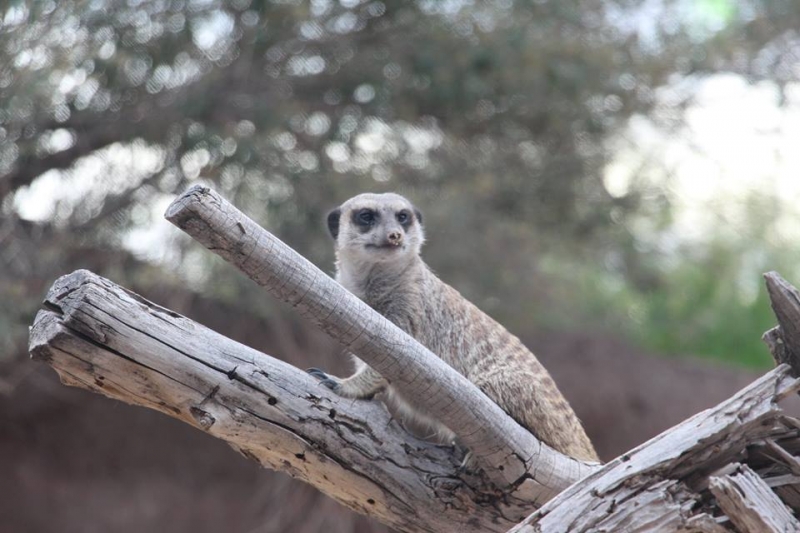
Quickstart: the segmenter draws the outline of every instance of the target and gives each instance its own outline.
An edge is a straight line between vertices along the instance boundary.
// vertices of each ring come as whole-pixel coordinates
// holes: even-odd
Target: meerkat
[[[437,277],[422,260],[420,252],[425,239],[421,213],[405,198],[397,194],[368,194],[351,198],[329,214],[327,222],[330,233],[335,241],[337,281],[350,291],[422,344],[473,383],[515,420],[542,441],[564,454],[586,461],[598,461],[598,457],[578,418],[545,368],[520,340]],[[342,397],[366,399],[380,395],[390,412],[416,435],[443,444],[453,444],[455,436],[451,430],[415,407],[410,399],[402,397],[382,376],[363,361],[353,356],[356,369],[354,374],[346,378],[336,378],[314,368],[307,371]]]

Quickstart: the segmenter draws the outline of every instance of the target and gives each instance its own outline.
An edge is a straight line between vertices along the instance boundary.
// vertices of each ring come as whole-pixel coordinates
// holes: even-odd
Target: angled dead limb
[[[771,302],[780,325],[763,335],[778,367],[730,399],[689,419],[616,459],[560,494],[508,533],[546,533],[602,531],[650,532],[657,531],[680,531],[761,533],[773,531],[800,531],[800,524],[795,517],[800,510],[800,420],[785,415],[777,404],[781,400],[800,391],[800,358],[800,292],[774,271],[765,275]]]
[[[311,484],[349,508],[372,517],[402,532],[463,532],[504,531],[530,512],[531,502],[486,492],[490,487],[485,480],[459,474],[460,457],[451,449],[416,440],[391,420],[385,409],[377,402],[347,400],[335,396],[300,369],[231,340],[169,310],[160,307],[88,271],[78,271],[58,279],[49,292],[31,330],[30,349],[33,358],[51,364],[65,383],[167,414],[228,442],[246,457]]]
[[[765,442],[780,440],[780,450],[793,449],[800,443],[795,420],[786,418],[776,402],[800,390],[800,380],[791,376],[790,366],[781,365],[728,400],[689,419],[614,460],[557,496],[508,533],[618,531],[641,533],[675,531],[731,531],[715,528],[719,522],[726,523],[725,509],[710,501],[709,478],[720,477],[735,463],[747,462],[767,480],[790,473],[790,469],[765,448]]]
[[[276,297],[292,305],[299,312],[373,367],[407,397],[424,399],[426,411],[449,427],[472,453],[498,488],[537,507],[597,467],[558,453],[539,441],[512,419],[474,385],[419,343],[352,294],[273,235],[259,226],[211,189],[196,185],[173,202],[166,214],[167,219],[239,269]]]
[[[781,365],[727,401],[696,416],[599,468],[564,457],[535,440],[459,374],[209,190],[195,187],[170,207],[169,218],[299,311],[374,366],[404,392],[428,398],[430,412],[451,425],[487,468],[487,480],[459,474],[455,451],[416,440],[392,422],[378,402],[344,400],[328,392],[300,370],[230,340],[83,270],[57,280],[31,330],[31,354],[52,364],[64,382],[163,412],[223,439],[250,458],[310,483],[350,508],[370,515],[400,531],[504,531],[532,509],[539,509],[511,530],[516,533],[614,531],[638,532],[681,531],[758,533],[766,528],[796,530],[800,501],[800,421],[785,415],[776,402],[800,391],[795,362],[799,350],[800,298],[796,289],[774,274],[766,278],[780,326],[766,337]]]

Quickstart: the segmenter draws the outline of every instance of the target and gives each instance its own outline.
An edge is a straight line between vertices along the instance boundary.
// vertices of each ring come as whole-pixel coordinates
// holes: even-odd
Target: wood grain
[[[49,292],[31,330],[30,349],[33,358],[51,364],[64,383],[165,413],[227,442],[246,457],[311,484],[349,508],[372,517],[402,532],[456,531],[461,532],[504,531],[528,514],[533,503],[508,495],[499,495],[485,478],[459,473],[461,455],[451,448],[416,440],[393,421],[378,401],[355,401],[337,397],[300,369],[227,338],[89,272],[78,271],[57,280]]]

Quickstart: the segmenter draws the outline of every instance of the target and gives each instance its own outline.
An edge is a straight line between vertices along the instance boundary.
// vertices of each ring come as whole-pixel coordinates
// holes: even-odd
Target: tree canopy
[[[205,280],[216,279],[217,298],[248,292],[246,282],[151,227],[167,201],[196,181],[207,182],[314,261],[328,265],[332,254],[322,223],[326,211],[356,192],[394,190],[410,196],[427,213],[430,262],[453,284],[497,315],[506,306],[529,317],[531,295],[549,297],[535,282],[547,276],[547,258],[571,257],[579,267],[589,261],[620,273],[638,291],[666,285],[631,229],[630,220],[644,216],[658,227],[670,224],[669,195],[645,180],[636,181],[623,195],[610,194],[604,178],[616,139],[641,116],[663,128],[678,128],[693,93],[684,87],[715,73],[734,72],[751,81],[770,80],[780,89],[797,80],[799,6],[788,0],[631,2],[626,0],[524,1],[194,0],[101,0],[13,1],[0,12],[0,273],[0,298],[19,304],[4,307],[0,329],[8,349],[22,345],[17,325],[30,323],[33,300],[55,276],[82,265],[123,282],[184,284],[207,291]],[[166,257],[194,265],[192,280],[172,279],[160,260]],[[263,295],[247,296],[253,310],[265,307]]]

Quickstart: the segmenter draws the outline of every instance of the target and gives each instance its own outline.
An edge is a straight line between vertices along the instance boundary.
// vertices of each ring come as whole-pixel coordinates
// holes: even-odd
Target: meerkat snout
[[[389,243],[395,246],[399,246],[402,244],[403,236],[401,232],[400,232],[394,231],[396,232],[391,232],[389,233],[387,238],[388,238]]]

